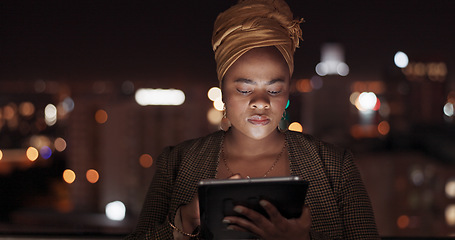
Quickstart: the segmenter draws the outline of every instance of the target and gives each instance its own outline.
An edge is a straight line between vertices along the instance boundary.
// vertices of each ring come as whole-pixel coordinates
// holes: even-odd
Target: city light
[[[60,152],[64,151],[66,149],[67,145],[66,141],[62,138],[58,137],[60,138],[55,139],[54,144],[55,149]]]
[[[455,204],[450,204],[452,205],[448,205],[445,210],[445,217],[447,225],[451,226],[455,226]]]
[[[99,175],[97,171],[93,169],[89,169],[86,173],[86,177],[87,181],[88,181],[93,184],[94,183],[98,182],[99,178]]]
[[[297,122],[294,122],[290,124],[288,128],[290,131],[303,132],[303,128],[301,124]]]
[[[1,161],[3,157],[3,153],[0,149],[0,159]]]
[[[216,125],[220,124],[221,120],[223,117],[223,113],[218,110],[214,108],[210,108],[207,113],[207,118],[210,124],[215,125]]]
[[[182,90],[172,89],[149,89],[141,88],[136,91],[135,95],[135,99],[138,104],[142,106],[153,105],[182,105],[185,100],[185,95]]]
[[[105,208],[105,213],[108,219],[115,221],[121,221],[125,218],[126,212],[126,208],[124,204],[120,201],[115,201],[107,204]]]
[[[69,169],[66,169],[63,173],[63,180],[69,184],[73,183],[75,181],[76,177],[76,175],[74,171]]]
[[[39,157],[39,153],[37,149],[33,147],[29,147],[26,151],[26,155],[27,157],[30,161],[34,161]]]
[[[69,97],[67,97],[63,100],[62,104],[61,102],[63,108],[66,113],[73,111],[75,105],[73,99]]]
[[[445,192],[448,198],[455,198],[455,178],[450,178],[447,182],[445,186]]]
[[[34,105],[30,102],[24,102],[19,105],[19,112],[22,116],[27,117],[29,117],[33,115],[35,111],[35,109]]]
[[[349,67],[344,61],[344,50],[341,44],[333,43],[327,43],[322,46],[321,51],[321,62],[316,65],[315,69],[316,73],[320,76],[333,75],[347,76],[349,73]]]
[[[57,108],[52,104],[48,104],[45,108],[45,121],[48,126],[53,126],[57,121]]]
[[[407,228],[409,226],[410,220],[409,216],[405,215],[402,215],[398,217],[397,222],[397,226],[401,229]]]
[[[216,99],[213,103],[214,108],[219,111],[223,111],[224,109],[224,101],[223,103],[221,99]]]
[[[406,68],[408,65],[409,61],[408,56],[403,52],[399,51],[395,54],[394,58],[394,62],[397,67],[402,68]]]
[[[148,154],[142,154],[139,159],[139,161],[140,165],[144,168],[148,168],[152,166],[153,164],[153,158]]]
[[[106,123],[108,119],[108,115],[106,111],[102,109],[100,109],[96,111],[95,116],[95,121],[100,124],[102,124]]]
[[[362,92],[357,99],[356,102],[355,106],[361,111],[369,111],[374,110],[378,100],[376,96],[373,92]]]
[[[41,158],[48,159],[50,158],[52,154],[52,150],[47,146],[42,146],[44,147],[41,147],[39,151],[41,156],[43,157]]]
[[[390,126],[388,122],[387,121],[383,121],[378,124],[378,132],[382,135],[386,135],[388,134],[390,130]]]
[[[454,114],[454,105],[452,103],[448,102],[444,105],[443,110],[444,114],[449,117],[452,117]]]
[[[216,87],[211,87],[213,88],[210,88],[207,94],[209,99],[212,101],[214,101],[218,99],[222,99],[222,93],[220,88]]]

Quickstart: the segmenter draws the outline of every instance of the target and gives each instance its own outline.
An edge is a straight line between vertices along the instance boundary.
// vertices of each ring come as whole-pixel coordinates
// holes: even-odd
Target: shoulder
[[[198,155],[204,153],[210,152],[218,149],[221,144],[224,135],[224,131],[217,131],[206,136],[187,140],[172,146],[169,146],[165,148],[161,155],[164,157],[174,159],[182,159],[182,156],[186,156],[191,155],[189,156]]]
[[[350,151],[345,148],[323,141],[311,135],[299,132],[289,131],[286,133],[288,144],[293,145],[298,149],[305,148],[318,154],[322,159],[343,157],[348,152]]]
[[[184,141],[176,145],[167,147],[172,151],[184,152],[186,151],[197,150],[199,151],[203,149],[216,147],[220,145],[224,135],[224,131],[218,131],[202,137],[201,137]]]

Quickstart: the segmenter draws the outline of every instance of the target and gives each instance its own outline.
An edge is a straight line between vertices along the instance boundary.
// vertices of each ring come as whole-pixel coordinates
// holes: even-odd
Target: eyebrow
[[[236,83],[243,83],[248,84],[255,85],[258,84],[254,81],[250,79],[243,78],[239,78],[234,81]],[[284,80],[280,78],[275,78],[277,79],[272,79],[272,80],[267,82],[266,85],[271,85],[278,82],[284,82]]]

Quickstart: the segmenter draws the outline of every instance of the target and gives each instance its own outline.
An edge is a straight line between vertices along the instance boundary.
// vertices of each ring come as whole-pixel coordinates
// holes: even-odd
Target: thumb
[[[227,179],[241,179],[241,175],[239,173],[235,173],[237,174],[234,174]]]
[[[300,223],[302,227],[309,230],[311,226],[311,213],[310,208],[306,205],[303,206],[303,207],[301,216],[297,219]]]

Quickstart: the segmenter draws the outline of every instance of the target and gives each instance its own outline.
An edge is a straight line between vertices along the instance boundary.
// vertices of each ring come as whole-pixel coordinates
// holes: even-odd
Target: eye
[[[245,90],[237,89],[238,92],[245,95],[251,93],[251,91],[249,90]]]
[[[282,92],[280,91],[282,90],[276,91],[271,90],[267,92],[272,95],[276,95]]]

